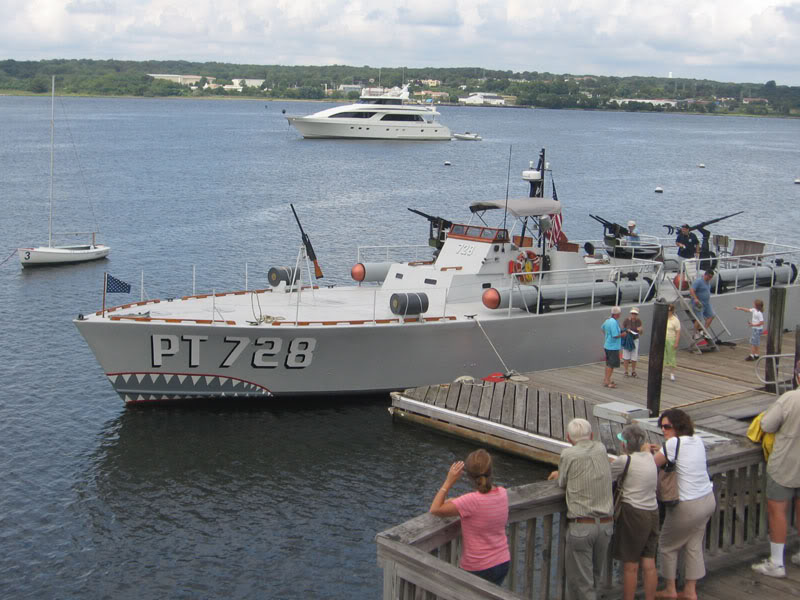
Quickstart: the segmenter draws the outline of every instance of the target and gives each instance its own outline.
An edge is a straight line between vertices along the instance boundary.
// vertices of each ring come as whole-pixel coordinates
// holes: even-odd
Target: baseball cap
[[[630,311],[631,314],[639,314],[639,312],[638,308],[633,307]]]
[[[636,226],[636,222],[632,220],[631,220],[627,222],[627,227],[631,228]]]

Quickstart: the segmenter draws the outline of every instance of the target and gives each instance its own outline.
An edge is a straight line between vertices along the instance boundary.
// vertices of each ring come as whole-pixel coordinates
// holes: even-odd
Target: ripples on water
[[[294,263],[300,241],[288,204],[293,201],[321,260],[327,283],[346,282],[357,244],[425,244],[428,224],[405,210],[408,206],[451,219],[466,218],[468,202],[505,197],[509,146],[512,150],[510,190],[513,197],[527,194],[518,174],[546,146],[565,208],[565,229],[572,239],[600,236],[590,213],[621,222],[635,217],[644,233],[660,233],[662,223],[696,222],[745,208],[749,213],[729,221],[724,231],[745,237],[775,237],[796,243],[800,124],[796,120],[752,119],[551,111],[444,108],[442,119],[454,131],[480,131],[484,142],[417,143],[304,141],[288,128],[281,112],[304,114],[320,105],[211,101],[64,99],[83,174],[77,170],[61,107],[57,107],[56,228],[85,230],[84,177],[112,254],[109,261],[52,269],[21,271],[15,258],[0,269],[0,378],[0,467],[4,487],[0,500],[0,597],[157,598],[169,597],[378,598],[382,584],[374,546],[374,534],[426,510],[450,463],[474,447],[425,430],[391,423],[385,397],[274,404],[221,403],[126,410],[70,321],[79,313],[99,309],[104,270],[132,283],[137,300],[142,270],[149,297],[177,296],[191,292],[193,264],[197,266],[197,292],[242,288],[247,262],[250,285],[263,284],[269,265]],[[46,242],[49,155],[49,99],[0,97],[1,259],[15,247]],[[497,456],[500,483],[513,486],[543,477],[547,469],[511,457]],[[656,184],[666,189],[662,197],[652,194]]]

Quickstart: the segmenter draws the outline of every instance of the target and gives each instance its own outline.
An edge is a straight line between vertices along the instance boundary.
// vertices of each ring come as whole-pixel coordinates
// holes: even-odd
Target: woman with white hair
[[[624,454],[611,463],[611,474],[621,488],[621,504],[619,514],[615,521],[615,530],[611,545],[612,556],[623,564],[623,600],[633,600],[636,590],[639,565],[642,566],[645,600],[654,600],[658,578],[655,562],[659,531],[659,514],[656,496],[657,468],[643,429],[635,424],[629,424],[617,437],[622,442]]]

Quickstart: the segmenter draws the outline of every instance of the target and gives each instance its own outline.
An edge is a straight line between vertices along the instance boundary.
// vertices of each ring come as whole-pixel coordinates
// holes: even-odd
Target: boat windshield
[[[364,104],[396,105],[402,105],[402,98],[375,98],[363,97],[359,99],[359,103]]]
[[[329,116],[328,118],[360,118],[367,119],[372,117],[376,114],[375,112],[359,111],[350,111],[348,112],[343,112],[334,114]]]
[[[491,243],[494,242],[508,242],[508,231],[504,229],[476,226],[471,226],[459,224],[454,224],[448,233],[448,237]]]

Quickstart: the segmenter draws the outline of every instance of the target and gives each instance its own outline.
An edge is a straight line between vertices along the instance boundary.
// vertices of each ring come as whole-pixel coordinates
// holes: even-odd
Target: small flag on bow
[[[107,293],[130,293],[131,289],[131,285],[130,284],[116,278],[109,274],[107,274],[106,289]]]

